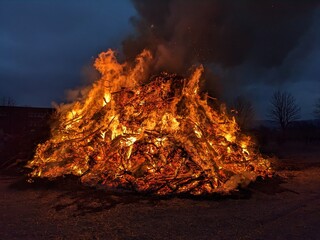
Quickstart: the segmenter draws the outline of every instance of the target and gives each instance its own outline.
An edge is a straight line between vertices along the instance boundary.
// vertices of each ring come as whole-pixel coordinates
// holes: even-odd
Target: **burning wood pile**
[[[164,73],[146,83],[144,77],[152,58],[148,51],[144,51],[137,59],[135,66],[118,63],[113,51],[109,50],[98,57],[95,64],[102,76],[83,97],[83,99],[61,107],[58,112],[58,119],[52,127],[52,138],[39,145],[33,160],[27,165],[33,169],[31,176],[53,178],[68,174],[79,176],[83,183],[91,185],[103,185],[110,189],[124,189],[141,192],[148,192],[161,195],[176,193],[205,194],[217,192],[227,193],[254,180],[259,176],[265,177],[270,174],[269,162],[258,153],[254,144],[249,137],[242,134],[236,122],[223,111],[216,111],[208,105],[206,96],[199,95],[199,81],[203,68],[199,66],[188,79]]]

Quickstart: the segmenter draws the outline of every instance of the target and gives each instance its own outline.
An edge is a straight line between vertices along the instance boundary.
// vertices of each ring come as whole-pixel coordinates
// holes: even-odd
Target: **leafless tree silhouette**
[[[16,104],[15,100],[13,98],[9,97],[2,97],[0,101],[0,106],[15,106]]]
[[[320,119],[320,98],[318,98],[315,103],[314,109],[314,113],[313,111],[315,117],[318,119]]]
[[[234,110],[234,114],[235,118],[241,129],[247,129],[252,125],[255,114],[255,112],[252,104],[250,100],[242,96],[239,96],[235,98],[232,105],[232,109]]]
[[[270,119],[277,122],[280,126],[282,130],[284,130],[293,122],[299,119],[300,117],[300,107],[296,104],[296,100],[293,96],[293,95],[287,92],[283,91],[276,91],[273,95],[271,99],[271,106],[269,114]]]

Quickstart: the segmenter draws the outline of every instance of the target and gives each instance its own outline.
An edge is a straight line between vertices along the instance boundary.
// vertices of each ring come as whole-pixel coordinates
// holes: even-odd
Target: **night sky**
[[[204,22],[204,26],[216,24],[214,31],[210,28],[210,34],[197,25],[192,33],[192,19],[200,22],[207,16],[200,12],[200,16],[188,13],[190,9],[198,9],[194,4],[198,1],[183,1],[175,0],[153,1],[125,0],[114,1],[110,0],[99,1],[63,0],[52,1],[40,0],[0,0],[0,97],[12,97],[17,105],[26,106],[49,107],[53,101],[59,103],[65,101],[66,90],[88,84],[94,77],[90,66],[99,52],[112,48],[121,53],[124,47],[125,56],[129,56],[139,50],[136,43],[142,43],[151,48],[158,54],[160,48],[153,43],[141,41],[145,36],[159,36],[162,46],[169,47],[178,42],[178,47],[171,47],[172,54],[181,49],[179,42],[182,36],[189,36],[180,29],[191,29],[191,37],[200,34],[201,38],[183,38],[181,44],[189,41],[185,49],[190,49],[195,43],[195,48],[202,51],[201,58],[195,60],[193,55],[182,53],[185,64],[202,62],[218,76],[220,96],[228,102],[238,95],[245,95],[253,101],[259,119],[265,119],[269,101],[274,90],[286,90],[292,93],[301,107],[303,118],[312,118],[313,104],[320,96],[320,4],[313,4],[303,7],[291,7],[299,1],[264,1],[266,3],[261,10],[267,15],[257,14],[251,19],[252,11],[257,12],[260,8],[255,5],[221,6],[218,0],[208,1],[208,6],[204,5],[204,10],[211,6],[221,9],[216,18],[212,17],[216,12],[206,12],[210,17],[210,22]],[[276,21],[270,21],[269,15],[275,12]],[[190,19],[186,24],[180,19]],[[172,30],[182,35],[172,34]],[[203,40],[203,36],[208,36],[207,40]],[[132,41],[135,35],[137,42]],[[291,4],[276,4],[280,2]],[[220,37],[221,41],[214,41]],[[151,33],[145,30],[151,29]]]
[[[132,29],[129,22],[129,17],[136,13],[133,7],[127,0],[115,1],[96,1],[60,0],[56,1],[36,0],[10,0],[6,1],[0,0],[0,7],[0,96],[12,97],[18,105],[41,106],[51,106],[52,101],[63,101],[66,90],[85,84],[88,76],[88,69],[99,52],[112,48],[119,49],[123,38]]]

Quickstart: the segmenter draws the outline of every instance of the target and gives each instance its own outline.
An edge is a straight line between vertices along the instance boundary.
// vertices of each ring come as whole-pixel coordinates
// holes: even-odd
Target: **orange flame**
[[[158,194],[183,193],[200,194],[218,192],[228,192],[235,189],[241,184],[247,184],[258,176],[266,176],[271,173],[269,161],[263,158],[256,150],[255,144],[249,137],[242,134],[236,122],[223,111],[216,111],[208,105],[207,99],[199,95],[199,80],[203,71],[203,66],[198,67],[188,79],[164,73],[148,83],[144,83],[145,74],[152,59],[150,51],[143,51],[137,58],[136,63],[133,67],[126,63],[119,65],[112,50],[99,54],[94,65],[101,74],[101,79],[94,83],[91,89],[83,99],[61,108],[58,113],[60,119],[53,125],[51,139],[39,145],[33,160],[27,165],[33,169],[31,176],[54,178],[66,174],[80,176],[82,182],[93,185],[102,184],[110,188],[122,188]]]

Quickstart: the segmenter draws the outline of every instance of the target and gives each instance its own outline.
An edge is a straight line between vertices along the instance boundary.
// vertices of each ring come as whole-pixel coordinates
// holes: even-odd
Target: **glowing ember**
[[[57,122],[52,126],[52,138],[39,146],[33,160],[28,165],[33,168],[32,176],[53,178],[67,174],[79,175],[83,183],[93,185],[102,184],[109,188],[122,188],[142,192],[151,192],[157,194],[181,193],[200,194],[219,192],[228,192],[255,180],[257,176],[266,176],[270,174],[269,161],[261,157],[250,138],[241,133],[234,119],[227,116],[225,112],[216,111],[209,107],[205,96],[200,97],[198,82],[203,70],[201,66],[187,79],[164,73],[148,83],[143,83],[144,73],[148,68],[152,55],[146,50],[138,58],[134,67],[116,62],[113,50],[101,54],[94,64],[102,75],[83,99],[70,105],[65,105],[59,109]]]

